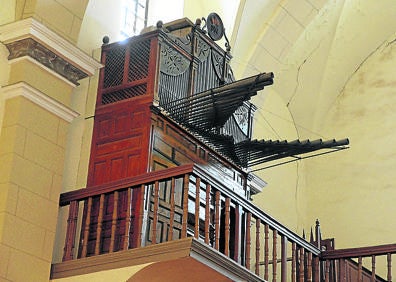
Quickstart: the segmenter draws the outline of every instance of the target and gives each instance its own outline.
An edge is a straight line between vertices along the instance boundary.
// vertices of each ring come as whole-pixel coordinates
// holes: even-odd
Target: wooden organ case
[[[206,172],[208,176],[226,183],[231,190],[245,198],[249,198],[249,189],[247,185],[247,173],[240,159],[234,158],[235,152],[229,152],[229,138],[239,142],[250,139],[252,118],[255,107],[247,100],[259,90],[272,83],[272,73],[259,78],[255,77],[245,83],[235,82],[229,64],[231,57],[229,53],[218,46],[198,21],[195,25],[186,18],[164,25],[159,24],[155,29],[121,42],[102,45],[102,62],[105,66],[100,73],[88,177],[88,187],[99,187],[104,184],[113,183],[118,186],[128,179],[150,172],[191,163],[199,164]],[[84,254],[89,255],[109,252],[113,207],[117,205],[118,224],[112,248],[115,252],[127,245],[131,248],[151,243],[154,204],[153,200],[154,188],[145,195],[137,189],[94,198],[84,205],[84,225],[81,232],[90,231]],[[169,207],[172,201],[175,207],[173,239],[180,238],[183,209],[182,183],[176,183],[173,197],[167,183],[159,188],[159,200],[156,242],[166,241],[169,225]],[[139,228],[137,217],[140,209],[145,211],[144,226]],[[189,201],[195,201],[196,196],[195,187],[189,190]],[[136,230],[142,230],[141,242],[137,242]],[[189,209],[189,225],[193,220],[194,211]],[[96,228],[106,230],[97,238]],[[231,206],[231,221],[236,210]],[[130,230],[125,230],[125,226],[130,226]]]

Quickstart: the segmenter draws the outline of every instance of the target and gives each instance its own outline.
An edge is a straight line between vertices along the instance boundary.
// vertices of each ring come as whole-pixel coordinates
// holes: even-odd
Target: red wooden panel
[[[99,119],[97,123],[96,122],[98,129],[98,138],[102,138],[110,136],[111,130],[111,120],[107,119]]]
[[[130,116],[127,111],[123,113],[120,113],[119,115],[115,117],[114,122],[114,134],[116,135],[118,134],[128,132],[126,131],[130,130]]]
[[[142,137],[138,135],[139,136],[134,136],[132,137],[114,141],[110,142],[102,143],[98,144],[96,148],[96,152],[95,152],[97,156],[101,156],[109,154],[119,154],[124,151],[129,150],[133,148],[141,148],[142,144]]]
[[[92,172],[88,174],[92,176],[92,185],[100,184],[105,182],[107,177],[107,166],[105,158],[100,160],[97,161],[97,162],[93,164],[93,172]]]
[[[117,157],[110,160],[110,171],[109,180],[116,180],[122,178],[124,175],[123,170],[124,172],[124,161],[122,157]]]

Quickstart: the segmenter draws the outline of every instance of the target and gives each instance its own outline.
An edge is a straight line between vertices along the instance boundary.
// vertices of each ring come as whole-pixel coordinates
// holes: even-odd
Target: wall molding
[[[3,105],[6,100],[13,98],[21,96],[27,99],[69,123],[73,121],[79,114],[48,96],[28,84],[24,82],[20,82],[15,84],[5,86],[0,89],[0,101]]]

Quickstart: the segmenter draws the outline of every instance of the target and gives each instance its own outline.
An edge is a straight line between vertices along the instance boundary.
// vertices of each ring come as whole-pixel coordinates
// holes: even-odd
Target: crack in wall
[[[299,132],[297,127],[298,127],[293,114],[289,107],[291,103],[294,99],[300,86],[300,76],[302,67],[306,64],[306,63],[319,48],[322,42],[321,40],[319,43],[308,55],[299,66],[297,69],[296,81],[296,85],[294,89],[293,93],[285,106],[290,109],[289,110],[290,115],[293,121],[294,126],[296,130],[298,138],[300,138]]]
[[[345,82],[339,93],[332,104],[333,105],[336,101],[339,98],[344,95],[346,86],[347,86],[349,82],[352,78],[361,68],[367,60],[377,52],[380,48],[384,46],[387,47],[395,43],[396,43],[396,38],[388,42],[386,41],[388,40],[383,41],[373,50],[365,57],[357,67],[351,74]]]
[[[294,89],[293,93],[290,98],[286,105],[288,107],[297,94],[298,89],[300,85],[300,76],[302,67],[306,64],[306,63],[319,48],[322,42],[321,40],[319,43],[308,55],[299,66],[297,70],[296,81],[296,85]]]

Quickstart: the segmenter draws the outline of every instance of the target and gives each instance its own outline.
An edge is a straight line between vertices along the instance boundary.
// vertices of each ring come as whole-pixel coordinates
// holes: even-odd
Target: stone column
[[[49,281],[53,246],[57,221],[59,196],[61,191],[62,179],[65,157],[66,139],[70,124],[79,114],[71,108],[71,96],[80,79],[93,75],[101,65],[67,41],[34,19],[30,18],[0,26],[0,42],[5,45],[9,53],[7,59],[0,58],[0,67],[8,70],[7,82],[0,89],[0,280],[11,281]]]

